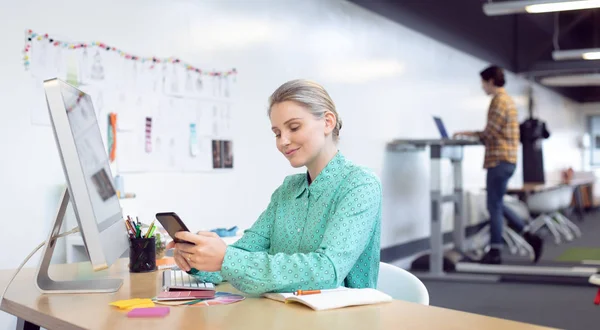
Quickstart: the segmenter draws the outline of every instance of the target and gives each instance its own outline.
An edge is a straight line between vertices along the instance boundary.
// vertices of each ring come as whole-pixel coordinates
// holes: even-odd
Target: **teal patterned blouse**
[[[241,291],[251,294],[260,294],[268,292],[291,292],[296,290],[325,289],[342,286],[354,288],[376,288],[380,257],[380,244],[382,192],[379,179],[371,172],[348,161],[339,151],[311,184],[307,174],[299,174],[286,177],[283,183],[271,196],[271,202],[253,226],[235,243],[228,246],[220,272],[198,272],[195,276],[207,282],[219,283],[225,280]]]

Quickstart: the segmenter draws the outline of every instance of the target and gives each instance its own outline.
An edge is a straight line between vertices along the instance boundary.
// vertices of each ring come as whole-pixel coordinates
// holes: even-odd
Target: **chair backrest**
[[[380,262],[379,275],[378,280],[377,289],[389,295],[395,299],[417,303],[425,305],[429,305],[429,296],[428,291],[424,284],[415,276],[409,272],[401,268],[382,262]]]
[[[531,220],[531,216],[529,212],[529,209],[526,203],[523,202],[516,198],[512,197],[508,198],[510,196],[505,196],[504,201],[504,205],[511,210],[522,219],[527,220]]]
[[[550,213],[558,211],[561,207],[561,197],[562,193],[560,188],[555,188],[534,193],[528,196],[526,200],[527,205],[529,209],[532,213]]]
[[[569,207],[570,207],[571,204],[573,199],[574,187],[567,185],[565,185],[560,188],[559,188],[561,192],[561,209],[565,209]]]

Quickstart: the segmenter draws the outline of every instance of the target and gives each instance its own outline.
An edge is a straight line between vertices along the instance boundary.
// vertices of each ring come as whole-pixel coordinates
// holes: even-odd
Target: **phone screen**
[[[181,240],[176,238],[175,235],[177,232],[184,231],[189,231],[185,224],[183,222],[178,216],[175,212],[170,212],[168,213],[159,213],[155,215],[157,219],[173,239],[177,243],[184,243],[193,244],[193,243],[186,241]]]

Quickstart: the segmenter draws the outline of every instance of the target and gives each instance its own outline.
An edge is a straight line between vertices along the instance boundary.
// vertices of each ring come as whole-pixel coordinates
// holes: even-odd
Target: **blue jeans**
[[[502,248],[503,244],[502,234],[505,216],[510,227],[518,233],[522,232],[524,228],[524,224],[521,218],[510,209],[503,204],[503,197],[506,193],[508,181],[515,171],[516,165],[508,162],[500,162],[498,165],[487,170],[486,186],[487,192],[487,206],[490,216],[490,244],[492,248]]]

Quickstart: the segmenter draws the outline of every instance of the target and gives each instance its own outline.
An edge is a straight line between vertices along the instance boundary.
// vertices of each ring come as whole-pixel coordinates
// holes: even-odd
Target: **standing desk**
[[[442,222],[442,204],[450,202],[455,204],[453,239],[455,247],[458,251],[463,251],[465,238],[464,222],[463,183],[462,170],[463,148],[467,146],[481,145],[479,141],[446,139],[398,139],[387,144],[388,151],[404,152],[425,150],[429,147],[430,161],[430,188],[431,210],[431,232],[430,237],[431,253],[429,259],[429,272],[414,275],[424,279],[474,279],[481,280],[482,276],[475,277],[465,274],[446,274],[443,269],[444,257]],[[441,188],[441,163],[444,158],[449,159],[452,163],[454,182],[454,192],[449,195],[442,195]]]
[[[171,307],[169,315],[164,318],[127,318],[126,313],[108,305],[115,300],[153,297],[160,291],[161,271],[147,273],[131,274],[128,270],[128,259],[121,259],[108,269],[97,274],[122,278],[124,282],[118,292],[111,294],[41,294],[34,284],[35,268],[23,269],[12,284],[0,309],[19,318],[17,329],[37,329],[41,326],[49,330],[96,329],[108,330],[131,329],[163,330],[168,329],[234,329],[259,330],[282,329],[297,330],[368,329],[372,330],[389,329],[444,329],[535,330],[550,329],[545,327],[448,309],[395,300],[388,303],[317,312],[301,304],[287,304],[263,298],[249,297],[243,301],[229,305],[213,306],[181,306]],[[54,265],[50,266],[50,275],[62,279],[68,279],[90,267],[89,263]],[[0,274],[0,287],[4,288],[14,270],[2,270]],[[216,290],[238,293],[229,283],[218,285]]]
[[[505,276],[512,277],[516,276],[522,280],[524,275],[535,280],[553,278],[557,279],[572,278],[578,281],[583,279],[587,280],[590,275],[595,273],[599,270],[594,267],[578,267],[562,266],[564,267],[510,265],[506,264],[498,265],[485,265],[469,262],[461,262],[463,255],[465,238],[462,171],[463,147],[480,144],[479,142],[460,140],[396,140],[388,144],[388,151],[417,151],[429,148],[431,168],[430,166],[431,230],[430,240],[431,250],[428,261],[429,265],[427,272],[414,272],[415,275],[423,279],[492,282],[497,282]],[[447,202],[455,203],[453,238],[455,249],[453,255],[449,255],[453,260],[457,273],[444,273],[444,256],[441,205]],[[441,160],[445,158],[450,159],[453,168],[454,184],[454,192],[449,195],[441,195]]]

